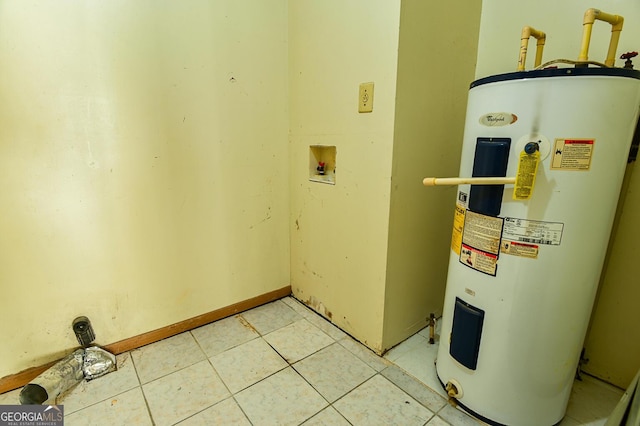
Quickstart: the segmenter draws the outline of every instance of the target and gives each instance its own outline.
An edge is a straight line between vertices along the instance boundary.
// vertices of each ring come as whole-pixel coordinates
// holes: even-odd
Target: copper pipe
[[[595,21],[599,20],[607,22],[612,25],[611,36],[609,47],[605,62],[605,65],[609,67],[613,67],[615,63],[616,52],[621,30],[623,26],[624,20],[623,16],[609,14],[596,9],[592,8],[585,11],[583,22],[583,35],[580,53],[577,61],[588,61],[588,53],[591,36],[592,28]]]
[[[543,50],[546,39],[546,34],[529,26],[526,26],[522,28],[520,52],[517,70],[520,71],[524,71],[525,69],[526,56],[530,37],[533,37],[537,39],[535,60],[534,67],[538,67],[541,63]]]

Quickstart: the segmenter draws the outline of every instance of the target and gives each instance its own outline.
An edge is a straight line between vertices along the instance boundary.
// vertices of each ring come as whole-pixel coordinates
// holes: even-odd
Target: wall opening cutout
[[[311,144],[309,152],[309,180],[315,182],[330,184],[335,185],[336,153],[336,146],[312,145]]]

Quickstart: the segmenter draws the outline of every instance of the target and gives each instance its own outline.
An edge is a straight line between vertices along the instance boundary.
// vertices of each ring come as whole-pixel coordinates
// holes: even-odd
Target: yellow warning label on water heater
[[[460,253],[460,249],[462,242],[462,235],[464,226],[465,216],[465,207],[460,203],[456,204],[454,219],[452,237],[451,244],[451,248],[459,257]]]
[[[514,188],[513,197],[514,200],[529,200],[533,191],[538,166],[540,159],[540,151],[536,150],[533,154],[527,154],[526,152],[522,151],[520,155]]]

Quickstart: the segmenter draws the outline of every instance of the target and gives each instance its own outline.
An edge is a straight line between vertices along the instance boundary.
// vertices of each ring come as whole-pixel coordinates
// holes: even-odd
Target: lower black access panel
[[[456,298],[451,336],[450,349],[450,355],[460,363],[471,370],[476,370],[481,339],[484,316],[484,311],[465,302],[461,298]]]

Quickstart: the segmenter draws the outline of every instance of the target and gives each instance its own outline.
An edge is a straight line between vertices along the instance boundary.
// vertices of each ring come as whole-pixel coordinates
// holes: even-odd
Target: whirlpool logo
[[[510,113],[506,112],[496,112],[494,113],[488,113],[481,116],[479,120],[480,124],[490,127],[497,127],[510,125],[516,122],[518,118],[515,114]]]

